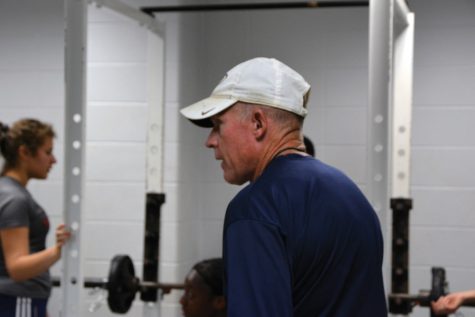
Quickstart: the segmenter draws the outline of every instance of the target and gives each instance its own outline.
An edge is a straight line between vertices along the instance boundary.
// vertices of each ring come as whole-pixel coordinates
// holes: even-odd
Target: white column
[[[147,144],[147,162],[146,166],[147,176],[146,185],[147,193],[163,193],[163,172],[164,122],[163,118],[164,114],[164,58],[165,54],[163,38],[149,32],[148,37],[148,52],[147,56],[148,66],[148,107]],[[144,303],[143,314],[144,317],[156,317],[160,316],[160,299],[161,295],[159,290],[159,297],[157,302],[148,302]]]
[[[72,237],[69,243],[64,247],[62,256],[63,266],[63,273],[61,283],[63,297],[62,301],[61,316],[68,317],[80,317],[81,292],[83,283],[82,273],[81,242],[82,223],[83,179],[84,171],[83,167],[85,142],[85,112],[86,68],[85,64],[87,36],[87,3],[83,0],[65,0],[65,117],[65,142],[64,146],[65,152],[64,177],[64,219],[66,224],[72,232]]]
[[[370,0],[369,72],[368,147],[367,174],[368,196],[380,218],[385,242],[385,255],[383,267],[386,291],[390,292],[391,235],[391,220],[389,204],[389,198],[410,198],[410,147],[412,96],[414,15],[410,13],[404,2],[399,0]]]
[[[414,13],[408,13],[406,21],[409,23],[403,26],[395,25],[394,52],[394,66],[392,80],[392,126],[391,171],[392,175],[391,180],[391,197],[404,198],[410,198],[410,170],[411,136],[412,103],[413,69],[414,24]]]
[[[368,198],[378,214],[382,228],[386,251],[383,266],[385,285],[389,287],[389,268],[390,258],[388,254],[391,245],[388,241],[390,227],[388,222],[389,204],[389,174],[388,170],[389,152],[389,111],[391,52],[392,31],[391,27],[392,21],[390,13],[391,0],[370,0],[369,33],[369,87],[367,120],[368,124],[367,139],[367,192]]]

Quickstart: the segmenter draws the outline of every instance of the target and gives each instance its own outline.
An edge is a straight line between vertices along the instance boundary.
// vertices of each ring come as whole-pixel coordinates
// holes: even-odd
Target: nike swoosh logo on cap
[[[201,115],[205,115],[211,111],[215,109],[215,107],[213,107],[205,111],[203,111],[202,110]]]

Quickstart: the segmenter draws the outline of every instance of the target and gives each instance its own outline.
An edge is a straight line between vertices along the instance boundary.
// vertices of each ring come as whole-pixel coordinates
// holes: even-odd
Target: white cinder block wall
[[[165,187],[166,201],[162,209],[162,229],[160,279],[165,282],[180,282],[192,264],[201,259],[220,255],[222,222],[227,202],[239,188],[225,184],[212,152],[203,146],[207,131],[193,126],[179,116],[178,109],[207,95],[232,65],[254,56],[275,56],[300,71],[313,85],[309,114],[303,131],[315,142],[318,158],[342,168],[365,190],[368,18],[367,8],[340,9],[162,14],[157,17],[166,24]],[[415,208],[411,214],[411,292],[430,287],[430,267],[436,265],[446,267],[451,290],[475,288],[475,258],[470,250],[475,237],[475,184],[473,180],[475,155],[474,133],[475,105],[475,1],[459,0],[449,4],[441,0],[413,0],[408,2],[416,16],[412,181]],[[128,19],[107,10],[89,6],[89,19],[86,195],[83,232],[84,245],[83,258],[85,276],[107,276],[110,258],[116,253],[127,253],[135,260],[137,275],[141,276],[145,187],[145,153],[147,109],[146,98],[146,31]],[[61,0],[35,1],[1,0],[0,5],[0,121],[11,122],[26,115],[52,122],[58,131],[56,150],[59,162],[46,182],[31,182],[30,189],[51,215],[53,226],[62,219],[63,70],[63,4]],[[177,303],[180,291],[164,296],[162,316],[181,316]],[[57,316],[62,294],[55,290],[50,306],[51,316]],[[133,6],[179,4],[174,1],[128,1]],[[137,300],[128,316],[141,316],[141,303]],[[95,315],[87,312],[88,305],[94,296],[85,295],[82,315]],[[428,309],[415,309],[415,316],[428,316]],[[465,316],[475,316],[474,310],[464,309]],[[109,316],[105,306],[96,315]],[[60,264],[53,268],[53,274],[60,274]]]

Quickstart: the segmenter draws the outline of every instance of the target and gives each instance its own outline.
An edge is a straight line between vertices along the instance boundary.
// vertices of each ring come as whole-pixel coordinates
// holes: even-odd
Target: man
[[[205,145],[214,150],[215,158],[221,162],[225,180],[232,184],[250,183],[234,197],[227,208],[223,236],[223,255],[225,266],[225,290],[228,316],[233,317],[308,317],[312,316],[369,317],[387,316],[382,277],[383,242],[378,218],[368,202],[354,183],[341,172],[305,154],[302,131],[310,87],[301,75],[276,59],[254,58],[236,66],[228,72],[209,97],[181,110],[183,115],[199,126],[212,128]]]

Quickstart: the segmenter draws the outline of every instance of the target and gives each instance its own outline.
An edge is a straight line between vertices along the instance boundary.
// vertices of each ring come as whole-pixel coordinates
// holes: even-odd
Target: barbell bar
[[[107,302],[110,310],[115,313],[120,314],[124,314],[128,312],[136,296],[136,292],[142,292],[148,289],[161,289],[163,294],[167,294],[174,289],[184,289],[184,284],[165,283],[141,281],[135,275],[135,270],[132,259],[127,255],[117,255],[112,258],[107,279],[101,278],[84,278],[84,288],[101,288],[108,291]],[[410,306],[410,312],[415,305],[426,307],[430,307],[431,301],[435,300],[442,294],[433,294],[436,290],[441,291],[445,283],[445,271],[441,268],[432,268],[433,273],[432,290],[422,290],[416,295],[397,293],[389,294],[389,299],[400,303],[404,302]],[[53,286],[60,286],[60,279],[54,276],[52,279]],[[474,307],[475,303],[467,303],[462,306],[469,306]],[[70,281],[75,284],[78,281]],[[442,278],[438,275],[443,274]]]
[[[112,258],[107,279],[101,278],[84,278],[84,288],[101,288],[108,291],[107,300],[108,306],[111,311],[118,314],[124,314],[128,312],[135,298],[137,293],[151,288],[156,289],[161,289],[163,294],[167,294],[174,289],[184,289],[184,284],[164,283],[141,281],[135,275],[135,271],[132,259],[127,255],[117,255]],[[53,286],[60,286],[61,283],[59,278],[53,276],[52,280]]]
[[[431,309],[430,316],[436,316],[431,307],[431,303],[439,299],[438,298],[447,294],[447,288],[448,284],[446,280],[445,269],[441,267],[432,267],[432,288],[429,290],[420,290],[419,294],[397,293],[391,293],[388,295],[389,303],[389,312],[393,314],[402,315],[406,315],[410,314],[415,306],[428,307]],[[464,303],[460,306],[465,306],[474,307],[475,303]],[[447,317],[447,315],[440,315],[440,317]]]

